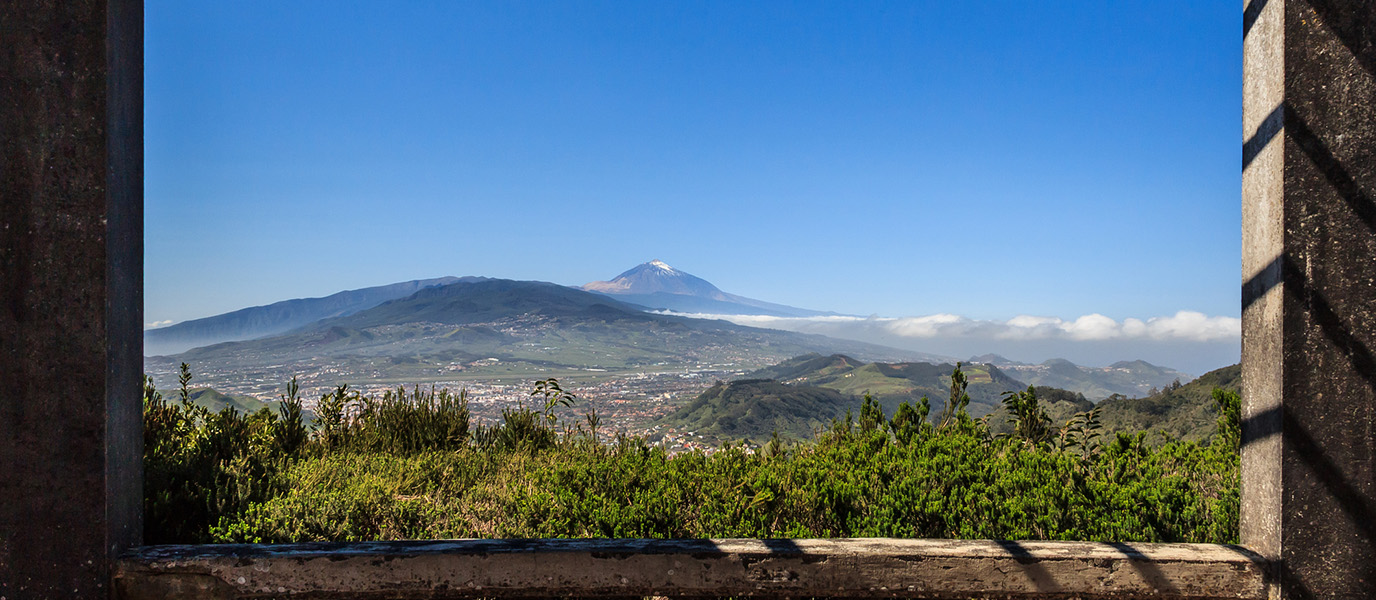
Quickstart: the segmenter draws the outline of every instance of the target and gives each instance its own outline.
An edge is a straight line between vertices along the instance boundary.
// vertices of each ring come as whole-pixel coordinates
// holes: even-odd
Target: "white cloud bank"
[[[817,334],[872,343],[958,360],[993,352],[1016,361],[1038,363],[1050,358],[1065,358],[1084,366],[1106,366],[1119,360],[1143,360],[1198,375],[1240,361],[1241,320],[1233,317],[1211,316],[1192,311],[1179,311],[1172,315],[1149,318],[1128,318],[1117,320],[1098,313],[1071,319],[1024,315],[1005,320],[981,320],[948,313],[909,317],[885,317],[821,316],[801,318],[734,315],[667,313],[700,318],[720,319],[743,325]]]
[[[1055,317],[1019,316],[1006,320],[977,320],[953,314],[938,314],[915,317],[860,317],[840,316],[784,317],[748,315],[694,314],[660,311],[669,314],[696,318],[719,319],[743,325],[797,331],[821,332],[839,327],[853,328],[857,326],[872,332],[913,339],[958,338],[1017,341],[1054,340],[1083,342],[1116,340],[1121,341],[1143,340],[1187,342],[1222,342],[1240,340],[1241,319],[1224,316],[1209,316],[1195,311],[1180,311],[1173,315],[1145,319],[1127,318],[1121,321],[1096,313],[1068,320]]]
[[[155,329],[171,325],[175,322],[171,320],[163,320],[149,323],[145,323],[145,330]]]

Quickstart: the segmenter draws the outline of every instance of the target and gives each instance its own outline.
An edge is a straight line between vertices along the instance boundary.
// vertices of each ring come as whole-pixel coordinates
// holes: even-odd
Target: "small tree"
[[[577,400],[576,394],[564,390],[554,377],[549,379],[537,381],[530,396],[541,396],[545,399],[543,413],[547,421],[552,423],[557,420],[553,412],[556,406],[571,407]]]
[[[1101,446],[1100,442],[1102,426],[1099,419],[1101,407],[1096,406],[1090,410],[1075,414],[1062,428],[1059,435],[1060,445],[1063,450],[1072,451],[1077,451],[1085,458],[1091,458],[1097,454]]]
[[[1051,436],[1050,424],[1051,420],[1045,411],[1040,405],[1033,386],[1029,386],[1025,392],[1005,392],[1002,402],[1011,414],[1008,422],[1014,426],[1013,436],[1034,445],[1043,443],[1049,440]]]
[[[345,411],[350,400],[357,396],[357,392],[350,392],[348,384],[343,384],[333,391],[322,396],[317,405],[317,436],[325,447],[333,449],[341,446],[345,441],[346,434]]]
[[[968,387],[968,378],[961,370],[962,363],[958,362],[955,367],[950,378],[950,397],[944,408],[938,426],[940,428],[945,428],[966,416],[966,411],[970,398],[966,391]]]
[[[866,433],[878,430],[882,430],[887,426],[887,421],[882,409],[878,402],[873,399],[870,393],[867,390],[863,395],[862,405],[859,418],[859,427],[861,431]]]
[[[909,444],[912,440],[920,435],[923,428],[929,427],[926,420],[930,410],[929,402],[925,394],[920,400],[916,408],[906,400],[900,404],[888,425],[896,440],[903,444]]]
[[[180,370],[178,379],[179,383],[179,397],[184,408],[190,405],[189,383],[192,379],[192,375],[188,364],[183,361],[180,365]]]
[[[286,393],[280,396],[281,400],[278,408],[279,412],[279,419],[272,424],[273,443],[277,450],[288,456],[295,456],[307,439],[309,433],[303,419],[303,408],[299,393],[299,387],[297,379],[294,375],[287,387]]]

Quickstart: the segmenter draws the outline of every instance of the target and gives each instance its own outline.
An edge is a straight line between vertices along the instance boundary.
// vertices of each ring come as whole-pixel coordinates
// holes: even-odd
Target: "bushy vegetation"
[[[690,452],[674,455],[640,438],[601,432],[595,413],[573,423],[556,415],[578,399],[551,379],[537,383],[531,403],[507,410],[494,425],[470,423],[466,394],[444,390],[398,389],[375,399],[342,386],[319,400],[313,426],[305,424],[294,384],[288,386],[277,411],[211,413],[184,400],[169,403],[149,386],[145,394],[147,542],[267,542],[474,537],[848,537],[866,536],[1217,542],[1236,542],[1238,502],[1238,403],[1236,393],[1217,391],[1219,433],[1208,443],[1173,441],[1148,444],[1145,434],[1102,436],[1090,411],[1056,429],[1033,389],[1005,395],[1006,411],[976,421],[962,409],[965,380],[958,371],[952,375],[951,411],[930,422],[928,405],[901,404],[890,419],[874,399],[863,400],[858,421],[848,414],[805,443],[786,443],[776,436],[764,446],[730,445],[712,454]],[[988,423],[995,418],[1012,420],[1007,434],[992,434]]]

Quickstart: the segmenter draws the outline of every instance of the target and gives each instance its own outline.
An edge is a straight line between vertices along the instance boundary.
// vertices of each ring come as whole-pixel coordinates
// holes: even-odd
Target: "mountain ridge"
[[[265,337],[289,331],[330,317],[345,316],[370,308],[387,301],[407,296],[427,287],[483,278],[445,276],[342,291],[322,297],[288,299],[264,305],[249,307],[212,316],[185,321],[164,327],[144,331],[145,355],[152,356],[180,353],[195,347]]]
[[[1152,364],[1143,360],[1119,361],[1105,367],[1085,367],[1062,358],[1052,358],[1037,364],[1014,361],[993,353],[970,357],[970,362],[995,365],[1016,378],[1030,385],[1051,387],[1081,393],[1094,402],[1118,394],[1128,396],[1148,396],[1152,389],[1162,389],[1178,380],[1183,382],[1193,380],[1193,376],[1171,368]]]
[[[337,381],[400,380],[415,382],[443,380],[446,373],[480,374],[490,372],[524,379],[546,378],[551,370],[568,372],[595,369],[622,372],[655,368],[695,368],[702,365],[764,365],[801,353],[833,349],[874,359],[912,357],[920,353],[816,335],[747,327],[723,321],[649,313],[606,296],[546,282],[483,279],[421,289],[406,298],[392,300],[355,314],[325,319],[281,335],[194,348],[174,357],[154,357],[162,369],[181,360],[220,373],[235,371],[266,379],[287,379],[295,373],[328,373]]]

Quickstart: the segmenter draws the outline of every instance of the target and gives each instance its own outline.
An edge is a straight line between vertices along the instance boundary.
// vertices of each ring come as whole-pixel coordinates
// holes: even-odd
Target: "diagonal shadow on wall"
[[[1361,2],[1326,0],[1307,0],[1307,4],[1318,16],[1320,21],[1352,54],[1360,66],[1372,77],[1376,77],[1376,17],[1376,1],[1368,0]],[[1365,7],[1355,6],[1364,3]]]

